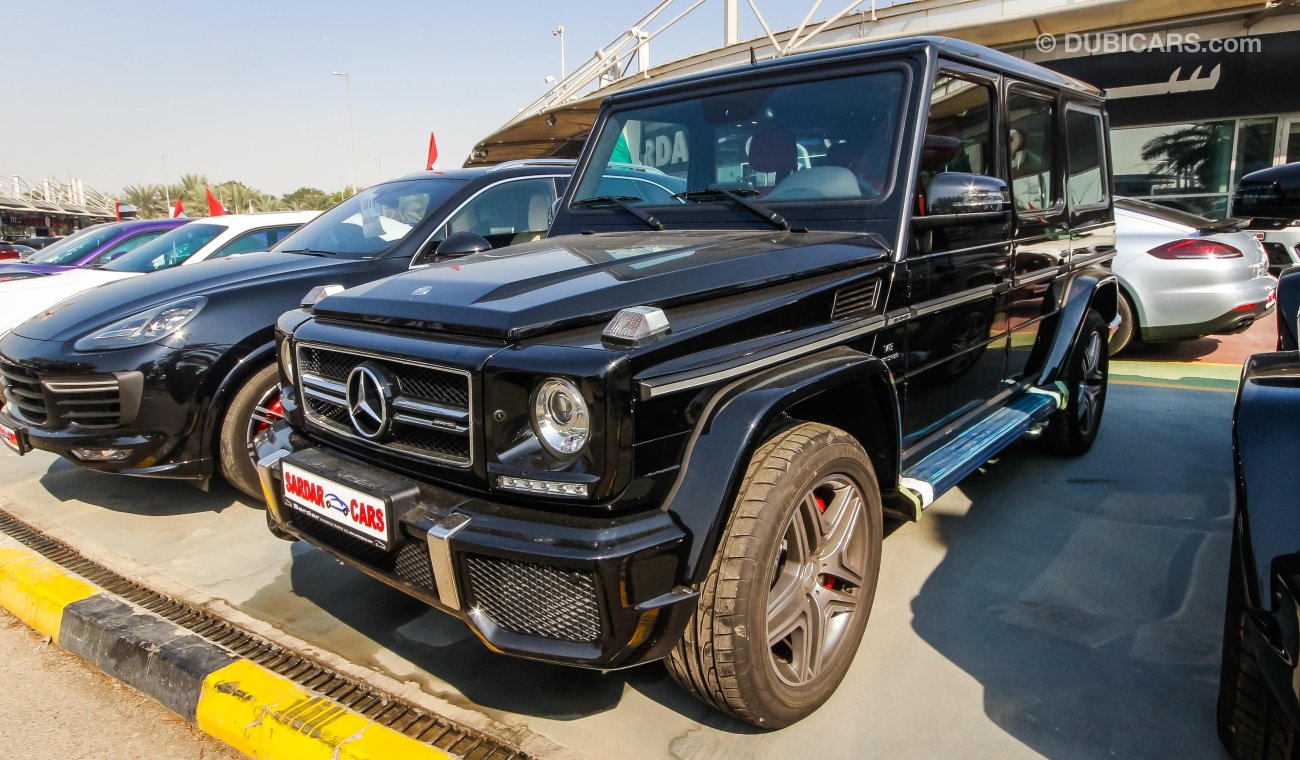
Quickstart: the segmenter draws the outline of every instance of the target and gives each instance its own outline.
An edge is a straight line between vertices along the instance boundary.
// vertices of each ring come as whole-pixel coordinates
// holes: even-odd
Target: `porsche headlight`
[[[147,344],[161,339],[176,332],[196,316],[206,301],[202,296],[177,301],[136,314],[109,325],[81,338],[73,345],[77,351],[89,351],[124,348]]]
[[[532,395],[532,419],[534,430],[545,448],[553,454],[560,456],[571,456],[582,452],[590,437],[590,415],[588,407],[576,385],[571,380],[551,377],[539,384]]]

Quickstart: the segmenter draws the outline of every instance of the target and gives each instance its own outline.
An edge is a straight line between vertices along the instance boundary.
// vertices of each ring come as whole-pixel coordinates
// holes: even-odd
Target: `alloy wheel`
[[[866,573],[868,549],[866,503],[859,486],[844,475],[830,475],[807,492],[795,510],[784,533],[773,571],[767,606],[767,637],[771,661],[779,678],[788,685],[799,686],[814,682],[843,646],[854,615],[866,613],[862,608],[862,587]]]
[[[1103,363],[1107,349],[1100,333],[1094,331],[1088,338],[1082,354],[1082,369],[1081,378],[1077,391],[1076,405],[1078,411],[1080,432],[1085,435],[1090,434],[1096,422],[1106,379]]]

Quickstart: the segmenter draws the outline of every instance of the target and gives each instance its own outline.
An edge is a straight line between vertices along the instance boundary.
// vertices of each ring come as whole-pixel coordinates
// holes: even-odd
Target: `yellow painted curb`
[[[58,642],[64,607],[100,593],[98,589],[72,575],[55,564],[26,549],[18,548],[1,548],[0,553],[0,604],[32,628]]]
[[[197,724],[200,729],[257,760],[285,759],[319,760],[449,760],[454,756],[400,734],[326,698],[312,694],[288,679],[275,674],[247,660],[241,660],[210,674],[204,681],[197,708]]]

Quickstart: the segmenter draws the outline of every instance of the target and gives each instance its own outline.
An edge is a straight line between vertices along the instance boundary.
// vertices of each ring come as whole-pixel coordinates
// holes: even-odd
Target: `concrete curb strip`
[[[313,692],[251,661],[239,657],[189,631],[113,597],[27,548],[0,548],[0,605],[30,626],[109,675],[143,691],[208,734],[259,760],[299,759],[376,760],[393,757],[440,760],[455,756],[404,735]]]

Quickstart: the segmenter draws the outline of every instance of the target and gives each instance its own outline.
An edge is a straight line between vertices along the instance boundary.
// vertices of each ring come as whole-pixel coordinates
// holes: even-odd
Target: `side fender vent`
[[[842,288],[836,292],[832,308],[831,320],[844,320],[864,316],[874,311],[877,306],[881,283],[879,278],[868,282],[853,285]]]

